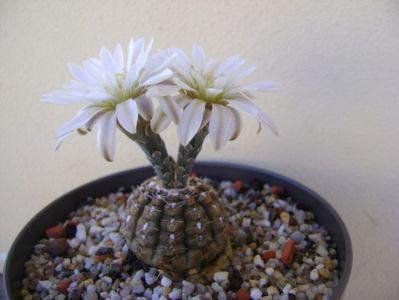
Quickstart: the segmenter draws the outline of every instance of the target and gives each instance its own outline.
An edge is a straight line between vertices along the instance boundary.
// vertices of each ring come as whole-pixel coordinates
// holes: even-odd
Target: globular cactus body
[[[151,178],[138,187],[128,200],[127,205],[128,216],[124,228],[124,232],[128,245],[139,259],[148,264],[163,270],[175,277],[182,277],[191,269],[200,269],[216,259],[225,249],[227,242],[227,237],[225,233],[227,221],[224,209],[215,190],[208,184],[197,178],[190,178],[186,187],[182,189],[164,189],[156,178]]]

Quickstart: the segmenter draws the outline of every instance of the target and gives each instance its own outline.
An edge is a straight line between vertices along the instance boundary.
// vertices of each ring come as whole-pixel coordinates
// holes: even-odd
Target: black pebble
[[[113,255],[114,253],[114,252],[113,248],[109,247],[103,247],[99,248],[96,252],[95,255],[99,256],[104,255]]]

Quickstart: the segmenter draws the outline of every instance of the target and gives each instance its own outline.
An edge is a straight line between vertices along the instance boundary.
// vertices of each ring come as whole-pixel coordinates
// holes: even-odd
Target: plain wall
[[[97,56],[101,46],[113,47],[119,42],[126,46],[130,37],[155,37],[155,47],[178,46],[189,52],[193,43],[202,45],[210,57],[223,58],[237,53],[258,67],[251,80],[274,79],[282,84],[281,93],[259,94],[256,103],[265,109],[279,126],[280,136],[276,137],[266,130],[256,136],[257,122],[246,118],[243,135],[220,152],[214,152],[208,140],[199,158],[245,163],[269,169],[300,181],[326,198],[341,215],[349,230],[354,248],[354,266],[345,299],[393,299],[397,297],[399,230],[399,156],[399,5],[397,1],[369,0],[337,1],[187,1],[93,1],[14,1],[0,0],[0,236],[0,251],[7,251],[19,230],[37,211],[60,195],[88,181],[110,173],[147,164],[145,157],[138,147],[119,134],[117,141],[116,162],[105,162],[96,148],[94,134],[84,137],[74,135],[55,153],[55,130],[75,113],[80,106],[56,106],[40,103],[41,95],[56,89],[71,78],[67,68],[67,62],[79,63],[88,57]],[[163,134],[173,154],[177,148],[176,128],[172,126]]]

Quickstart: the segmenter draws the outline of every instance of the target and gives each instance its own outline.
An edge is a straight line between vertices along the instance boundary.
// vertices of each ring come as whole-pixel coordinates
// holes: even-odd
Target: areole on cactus
[[[74,130],[87,134],[98,123],[97,144],[106,160],[114,160],[116,131],[117,127],[143,150],[154,169],[156,177],[151,178],[138,187],[128,200],[126,207],[128,216],[123,227],[123,232],[130,248],[141,260],[176,277],[185,276],[210,264],[224,255],[228,242],[225,232],[228,221],[218,195],[211,186],[199,178],[191,176],[193,165],[205,139],[209,135],[214,148],[218,150],[239,136],[242,126],[240,111],[248,114],[277,133],[276,127],[268,116],[252,102],[256,91],[277,90],[278,84],[269,80],[248,85],[240,82],[255,70],[255,66],[243,67],[245,62],[238,56],[233,56],[223,61],[207,60],[203,49],[194,45],[191,59],[180,49],[172,48],[151,53],[152,41],[146,46],[143,37],[135,41],[131,40],[125,57],[121,46],[117,45],[113,54],[106,48],[101,49],[99,58],[90,58],[80,66],[70,64],[70,70],[74,79],[61,90],[45,95],[44,101],[58,104],[89,103],[57,131],[57,149]],[[170,156],[160,133],[173,122],[177,125],[177,132],[180,143],[177,160]],[[160,104],[154,110],[154,101]]]

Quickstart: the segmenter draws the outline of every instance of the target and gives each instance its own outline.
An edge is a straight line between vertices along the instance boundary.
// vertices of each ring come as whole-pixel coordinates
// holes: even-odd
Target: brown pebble
[[[331,274],[328,268],[321,268],[323,269],[319,270],[319,274],[322,278],[327,279],[329,279],[331,275]]]
[[[232,186],[234,189],[235,190],[238,192],[240,192],[242,190],[243,186],[243,182],[239,180],[236,180],[232,185]]]
[[[236,300],[249,300],[251,299],[250,294],[248,291],[242,288],[241,288],[237,291],[236,296]]]
[[[295,243],[293,240],[289,239],[285,244],[283,248],[281,256],[281,260],[285,265],[289,265],[293,262],[295,250]]]
[[[288,212],[284,211],[283,210],[280,214],[280,219],[281,219],[283,223],[289,224],[290,218],[290,214]]]
[[[64,237],[65,233],[63,228],[61,226],[57,225],[47,229],[45,233],[48,238],[59,238]]]
[[[54,257],[57,256],[65,256],[68,251],[70,247],[66,239],[64,238],[58,238],[56,239],[52,239],[48,241],[47,245],[47,249],[50,255]]]
[[[69,279],[65,279],[61,281],[58,285],[58,289],[62,294],[67,295],[68,291],[68,289],[70,285],[73,282]]]
[[[336,266],[333,260],[332,260],[328,258],[328,260],[327,258],[324,262],[325,267],[329,269],[327,270],[331,270],[330,271],[334,269]]]
[[[253,250],[256,250],[257,246],[257,243],[253,242],[248,246]]]
[[[276,256],[276,252],[273,250],[268,250],[264,252],[263,251],[262,257],[265,262],[267,262],[269,259],[277,257]]]
[[[272,194],[273,194],[280,197],[283,196],[284,196],[285,192],[284,188],[281,186],[277,185],[273,185],[271,188],[271,190]]]

